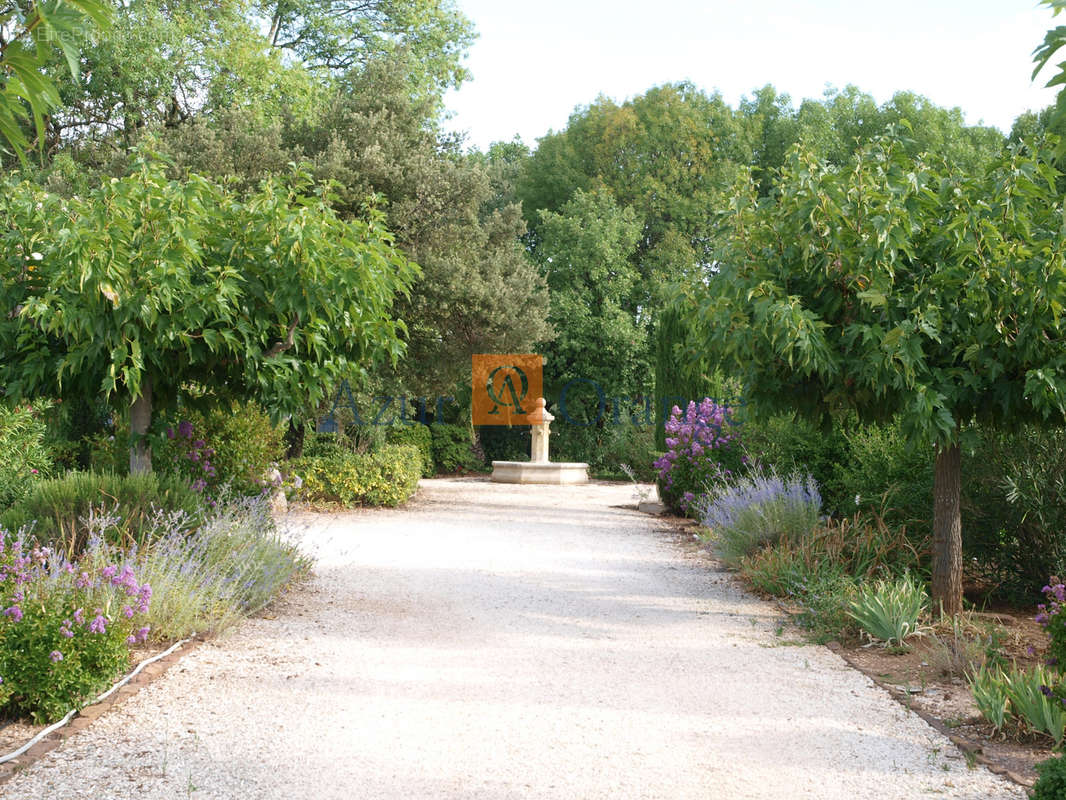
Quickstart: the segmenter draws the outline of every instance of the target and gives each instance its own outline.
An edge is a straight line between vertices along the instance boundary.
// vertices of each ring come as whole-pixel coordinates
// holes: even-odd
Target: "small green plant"
[[[931,645],[926,657],[933,669],[939,674],[951,677],[970,677],[977,670],[987,665],[996,666],[1001,665],[1002,659],[998,654],[998,642],[994,628],[986,637],[974,632],[972,626],[968,627],[960,617],[952,617],[950,631],[939,630],[930,632]]]
[[[984,667],[976,671],[971,681],[971,688],[975,702],[982,714],[997,730],[1001,730],[1007,722],[1014,722],[1021,730],[1048,735],[1057,746],[1061,746],[1066,735],[1066,711],[1051,687],[1055,685],[1056,675],[1044,665],[1037,665],[1027,670],[1005,670],[999,667],[992,668]]]
[[[473,445],[471,429],[464,425],[440,423],[433,423],[430,427],[433,457],[436,472],[443,474],[450,474],[469,469],[474,466],[476,460],[472,446]]]
[[[888,645],[902,645],[906,638],[918,632],[919,620],[928,608],[928,598],[922,584],[908,573],[899,577],[879,580],[860,589],[857,598],[849,604],[849,614],[868,635]]]
[[[997,732],[1003,729],[1009,715],[1010,697],[1006,677],[1002,668],[982,666],[973,673],[970,684],[975,703],[983,717],[992,724]]]
[[[796,621],[809,631],[813,641],[820,643],[842,639],[854,633],[854,621],[849,613],[850,605],[856,595],[857,589],[854,579],[838,572],[827,571],[792,589],[803,608]]]
[[[1066,711],[1050,687],[1055,685],[1057,677],[1046,667],[1041,664],[1026,670],[1014,670],[1004,673],[1006,689],[1008,694],[1012,713],[1032,731],[1046,734],[1052,738],[1057,746],[1061,746],[1066,730]]]
[[[1035,765],[1039,778],[1032,787],[1031,800],[1063,800],[1066,796],[1066,758],[1060,756],[1050,758]]]

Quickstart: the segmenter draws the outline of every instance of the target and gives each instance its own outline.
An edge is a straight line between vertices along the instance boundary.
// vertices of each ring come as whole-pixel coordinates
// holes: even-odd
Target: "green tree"
[[[46,115],[60,105],[59,93],[54,83],[40,72],[57,45],[73,78],[78,78],[80,53],[76,46],[91,22],[106,28],[110,9],[98,0],[53,0],[46,2],[31,0],[26,3],[0,2],[0,141],[5,141],[21,159],[28,144],[25,126],[32,119],[38,142],[43,146]]]
[[[760,200],[751,182],[737,194],[728,213],[717,272],[693,291],[689,319],[693,334],[688,359],[699,362],[709,354],[744,383],[747,400],[768,409],[798,409],[814,417],[856,411],[864,421],[900,416],[905,434],[914,445],[935,447],[933,594],[948,614],[961,608],[960,437],[971,420],[1002,426],[1033,418],[1061,424],[1066,410],[1066,271],[1061,198],[1054,190],[1055,171],[1048,166],[1049,153],[1036,147],[1009,151],[979,173],[964,174],[942,159],[912,158],[899,140],[879,140],[864,148],[846,170],[795,148],[771,194]]]
[[[545,359],[545,390],[556,395],[570,380],[595,381],[608,398],[626,397],[648,387],[650,367],[647,355],[647,318],[631,312],[629,302],[638,275],[629,258],[640,241],[640,221],[631,209],[619,208],[607,191],[585,193],[579,189],[559,213],[542,210],[537,255],[550,290],[550,321],[555,329],[556,338],[542,349]],[[582,396],[588,404],[589,388],[568,394],[569,416],[580,419],[574,397]]]
[[[732,184],[736,163],[747,163],[748,156],[734,114],[719,95],[707,95],[686,83],[658,86],[620,106],[604,97],[572,114],[567,129],[542,138],[519,183],[519,195],[536,241],[540,210],[559,212],[577,190],[590,191],[606,189],[619,206],[632,208],[643,229],[632,259],[643,280],[635,284],[633,305],[649,306],[663,280],[676,280],[679,266],[689,271],[706,261],[712,209],[717,206],[722,188]]]
[[[134,0],[116,4],[112,35],[88,41],[82,53],[84,81],[71,81],[61,72],[62,62],[53,58],[49,73],[59,86],[63,106],[46,119],[48,147],[55,152],[71,146],[85,162],[103,167],[116,155],[130,150],[143,133],[180,127],[203,117],[239,109],[258,122],[312,118],[340,82],[384,59],[403,63],[404,89],[410,95],[429,99],[438,115],[444,90],[460,84],[467,74],[461,62],[474,36],[471,24],[449,0],[281,0],[249,3],[244,0],[222,0],[208,4],[193,0]]]
[[[268,182],[246,198],[194,174],[181,182],[166,179],[159,164],[147,160],[130,177],[111,179],[86,197],[64,200],[24,184],[10,186],[0,201],[0,252],[3,256],[0,302],[0,344],[6,357],[0,368],[0,384],[13,397],[43,393],[117,396],[131,405],[131,472],[151,470],[151,454],[145,439],[157,407],[172,407],[178,395],[198,386],[223,396],[261,398],[278,414],[298,412],[323,399],[338,382],[402,352],[401,326],[391,315],[394,298],[408,288],[418,269],[395,250],[377,212],[365,220],[341,221],[305,176]]]

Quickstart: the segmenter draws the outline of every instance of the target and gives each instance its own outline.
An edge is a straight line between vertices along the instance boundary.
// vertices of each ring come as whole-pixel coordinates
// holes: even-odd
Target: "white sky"
[[[454,116],[446,125],[468,133],[468,145],[480,147],[519,135],[531,146],[550,129],[561,130],[575,107],[591,103],[601,92],[619,102],[665,82],[687,79],[706,91],[720,90],[730,105],[768,82],[797,101],[823,95],[826,87],[854,84],[883,102],[902,89],[925,95],[941,106],[962,108],[969,123],[985,122],[1007,131],[1017,114],[1051,104],[1055,92],[1042,88],[1052,71],[1031,82],[1032,54],[1049,28],[1066,22],[1032,0],[749,0],[659,0],[653,3],[630,0],[456,0],[480,33],[467,62],[474,78],[445,99]]]

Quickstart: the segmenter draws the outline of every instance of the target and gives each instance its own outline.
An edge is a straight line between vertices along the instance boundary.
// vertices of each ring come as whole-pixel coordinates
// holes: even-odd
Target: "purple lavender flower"
[[[55,663],[63,660],[63,653],[57,650],[55,650],[50,653],[50,658],[53,663]]]
[[[185,421],[179,422],[178,431],[178,435],[187,439],[191,439],[193,435],[193,427],[191,422]]]
[[[96,634],[106,634],[107,619],[100,613],[98,613],[91,622],[89,626],[89,632]]]
[[[8,608],[4,611],[4,615],[11,617],[13,621],[17,623],[23,619],[23,611],[19,606],[15,605]]]
[[[80,625],[84,623],[84,610],[81,608],[77,608],[74,612],[72,616],[75,623]]]

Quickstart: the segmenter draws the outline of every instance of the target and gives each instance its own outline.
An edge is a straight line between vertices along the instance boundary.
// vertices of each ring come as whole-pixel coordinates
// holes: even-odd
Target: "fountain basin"
[[[525,462],[493,461],[492,482],[523,484],[575,485],[588,483],[588,463]]]

